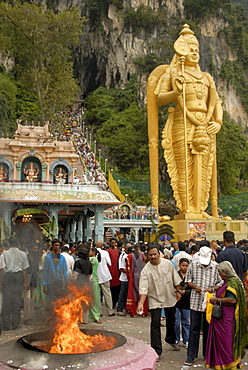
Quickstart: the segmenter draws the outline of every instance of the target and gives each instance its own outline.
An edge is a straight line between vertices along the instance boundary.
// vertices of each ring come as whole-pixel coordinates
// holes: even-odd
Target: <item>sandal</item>
[[[117,315],[120,316],[127,316],[122,312],[117,312]]]

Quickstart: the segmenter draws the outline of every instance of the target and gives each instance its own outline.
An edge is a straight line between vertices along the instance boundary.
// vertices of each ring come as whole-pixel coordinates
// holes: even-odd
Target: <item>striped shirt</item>
[[[202,292],[206,289],[212,288],[216,285],[222,285],[223,282],[219,275],[216,263],[212,261],[206,268],[198,262],[200,261],[193,261],[189,266],[188,270],[186,275],[185,282],[190,282],[197,286],[201,287],[202,291],[198,294],[195,289],[192,289],[190,299],[190,309],[196,311],[203,311],[202,307],[205,295],[205,292]]]

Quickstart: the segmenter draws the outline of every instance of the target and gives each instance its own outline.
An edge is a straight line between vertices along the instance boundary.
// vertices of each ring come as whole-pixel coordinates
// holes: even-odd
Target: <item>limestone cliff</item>
[[[173,44],[183,23],[187,22],[184,6],[184,0],[69,0],[58,0],[52,6],[59,11],[69,7],[78,6],[81,14],[89,19],[83,31],[79,46],[75,53],[75,64],[76,74],[80,81],[82,96],[86,95],[101,85],[109,88],[114,87],[122,87],[130,78],[131,74],[136,74],[140,82],[140,95],[141,105],[145,100],[145,85],[148,73],[140,68],[140,63],[144,65],[153,58],[155,68],[156,63],[163,64],[169,63],[173,54]],[[237,56],[228,45],[226,41],[225,31],[229,26],[228,22],[224,21],[220,11],[215,17],[207,18],[197,26],[191,25],[199,40],[201,57],[200,64],[202,70],[210,72],[214,76],[218,91],[223,101],[224,107],[235,121],[241,124],[245,130],[248,116],[232,82],[219,77],[223,61],[227,60],[232,61],[236,60]],[[135,18],[135,11],[139,13],[141,18]],[[147,11],[149,18],[145,18],[145,11]],[[51,6],[51,1],[46,4]],[[142,24],[142,16],[145,24]]]

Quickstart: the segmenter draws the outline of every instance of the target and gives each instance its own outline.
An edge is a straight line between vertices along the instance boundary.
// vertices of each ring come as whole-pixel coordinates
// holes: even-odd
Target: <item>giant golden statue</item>
[[[212,215],[218,218],[217,207],[217,185],[216,162],[216,133],[221,129],[223,112],[220,100],[212,77],[207,73],[201,71],[199,65],[199,44],[192,31],[186,23],[174,45],[175,54],[170,65],[162,65],[156,68],[149,76],[147,88],[148,122],[150,169],[152,204],[158,209],[158,106],[174,102],[174,108],[168,108],[169,115],[162,134],[162,145],[169,175],[171,179],[171,183],[176,201],[182,215],[188,214],[187,218],[200,218],[208,216],[205,212],[210,193],[211,193]]]

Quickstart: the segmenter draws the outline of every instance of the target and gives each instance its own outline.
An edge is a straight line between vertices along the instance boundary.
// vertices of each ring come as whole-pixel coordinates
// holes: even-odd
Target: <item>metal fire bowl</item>
[[[49,331],[45,332],[39,332],[31,334],[22,337],[17,341],[22,344],[24,348],[35,351],[44,352],[49,352],[53,344],[53,333]],[[102,330],[86,329],[80,329],[83,333],[90,336],[94,336],[100,334],[107,338],[110,337],[114,337],[116,341],[112,349],[119,347],[126,343],[126,337],[120,334],[114,332]],[[91,353],[103,352],[107,350],[102,350],[96,346]],[[84,355],[86,353],[81,353]]]
[[[27,335],[17,340],[13,340],[0,345],[0,370],[20,369],[21,370],[74,370],[78,369],[97,370],[101,369],[106,370],[118,369],[135,370],[144,370],[155,369],[155,365],[157,356],[154,350],[149,346],[140,340],[129,337],[125,337],[118,333],[102,330],[83,329],[82,332],[89,335],[101,334],[105,336],[112,336],[117,339],[117,343],[114,349],[87,354],[51,354],[44,351],[43,344],[47,345],[51,342],[52,332],[39,332]],[[32,343],[41,344],[40,348],[35,347]]]

